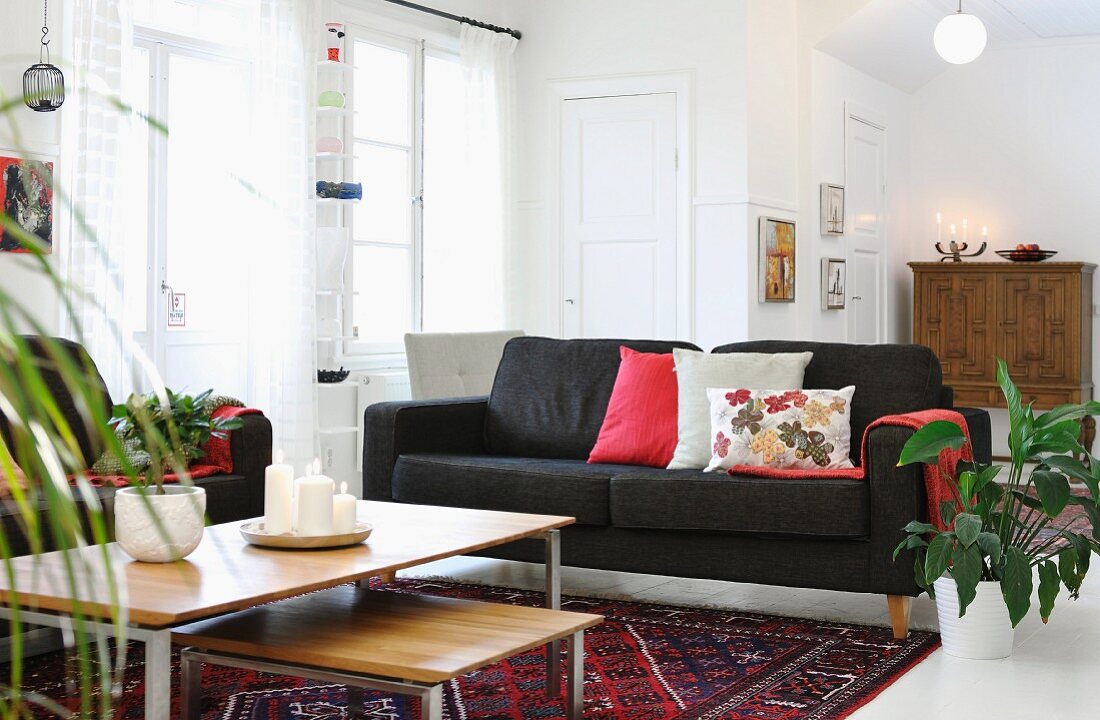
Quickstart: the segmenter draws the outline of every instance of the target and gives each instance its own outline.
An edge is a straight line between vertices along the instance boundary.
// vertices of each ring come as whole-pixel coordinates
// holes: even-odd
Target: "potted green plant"
[[[1035,417],[1030,403],[1025,406],[1003,360],[998,359],[997,379],[1008,407],[1010,462],[1006,481],[997,481],[1003,467],[962,462],[952,473],[939,472],[955,499],[941,503],[940,518],[946,530],[938,529],[928,522],[913,521],[904,528],[905,536],[893,556],[913,549],[916,582],[936,600],[944,651],[951,655],[969,658],[999,658],[1011,654],[1014,629],[1031,609],[1037,571],[1039,612],[1045,624],[1063,586],[1075,600],[1089,567],[1090,553],[1100,553],[1100,464],[1078,443],[1080,418],[1100,413],[1100,403],[1066,404]],[[915,432],[902,450],[898,465],[921,463],[938,466],[939,454],[946,448],[960,449],[968,440],[962,429],[952,422],[934,421]],[[1079,505],[1088,525],[1084,533],[1056,520],[1069,505]],[[1087,497],[1071,492],[1071,480],[1085,485]]]
[[[194,397],[164,388],[163,393],[154,392],[143,396],[134,394],[123,404],[115,405],[111,421],[124,445],[128,461],[136,467],[145,467],[145,474],[137,476],[138,482],[115,493],[115,534],[120,547],[137,560],[147,562],[168,562],[186,557],[198,546],[203,534],[206,498],[204,489],[188,484],[164,485],[164,477],[170,469],[183,476],[190,461],[203,457],[203,447],[211,437],[226,438],[228,431],[241,427],[239,418],[213,418],[208,401],[213,391],[208,390]]]

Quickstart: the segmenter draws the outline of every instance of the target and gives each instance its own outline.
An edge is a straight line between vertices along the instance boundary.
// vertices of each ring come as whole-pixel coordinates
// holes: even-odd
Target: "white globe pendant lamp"
[[[966,64],[978,58],[984,50],[987,42],[986,28],[980,19],[975,16],[962,11],[962,4],[960,0],[958,11],[940,21],[934,33],[934,45],[939,55],[948,62],[955,64]]]

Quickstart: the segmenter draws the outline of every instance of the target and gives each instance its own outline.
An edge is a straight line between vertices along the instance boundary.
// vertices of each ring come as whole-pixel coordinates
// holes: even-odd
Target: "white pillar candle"
[[[942,242],[942,213],[937,211],[936,215],[937,231],[937,241],[938,243]]]
[[[334,484],[332,479],[320,474],[319,461],[315,461],[313,468],[314,474],[299,478],[296,483],[297,495],[297,535],[302,536],[321,536],[333,534],[333,496]]]
[[[265,533],[276,535],[292,532],[293,512],[292,504],[293,498],[294,472],[291,465],[283,463],[282,451],[276,451],[275,463],[265,468],[264,519]]]
[[[340,493],[333,497],[333,521],[335,534],[347,534],[353,532],[356,524],[356,518],[357,500],[355,496],[347,493],[347,483],[340,483]]]

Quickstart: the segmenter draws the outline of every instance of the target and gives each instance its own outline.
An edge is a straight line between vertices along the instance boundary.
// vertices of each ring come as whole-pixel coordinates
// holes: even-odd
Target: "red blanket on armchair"
[[[198,479],[220,474],[231,474],[234,469],[231,451],[230,433],[224,438],[211,437],[203,447],[204,456],[193,461],[188,470],[191,479]],[[211,412],[212,418],[230,418],[261,413],[259,409],[224,405]],[[116,487],[124,487],[129,485],[129,478],[124,475],[100,475],[87,477],[92,485],[98,487],[110,485]],[[164,479],[167,483],[178,482],[179,478],[175,473],[167,473]]]
[[[968,440],[959,450],[946,449],[940,453],[938,468],[927,464],[923,468],[923,474],[928,506],[928,522],[941,530],[947,530],[940,517],[940,503],[955,499],[950,488],[940,475],[940,471],[952,476],[956,465],[960,460],[973,461],[973,453],[969,438],[969,430],[964,417],[954,410],[942,409],[931,409],[903,414],[884,416],[871,423],[865,430],[862,441],[860,466],[855,468],[810,470],[796,469],[782,469],[760,466],[736,465],[728,470],[730,475],[799,479],[826,478],[848,478],[861,480],[866,478],[867,443],[870,432],[879,426],[894,426],[918,429],[933,421],[943,420],[955,423],[962,429]]]

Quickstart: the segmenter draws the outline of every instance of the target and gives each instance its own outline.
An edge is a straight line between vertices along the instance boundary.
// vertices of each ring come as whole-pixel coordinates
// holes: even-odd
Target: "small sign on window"
[[[168,327],[182,327],[186,326],[186,294],[171,292],[169,298],[168,321]]]

